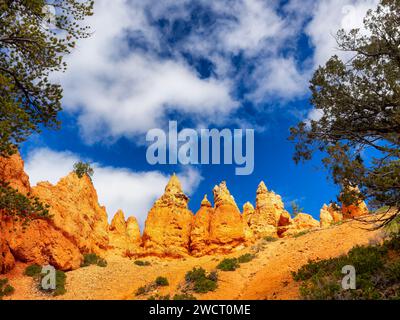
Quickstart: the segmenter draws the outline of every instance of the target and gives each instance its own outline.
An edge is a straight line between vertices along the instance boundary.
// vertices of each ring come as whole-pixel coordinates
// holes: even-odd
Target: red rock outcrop
[[[328,226],[343,219],[355,218],[369,213],[364,201],[352,206],[345,206],[339,211],[331,205],[321,208],[320,223],[309,215],[301,213],[293,219],[285,209],[281,197],[268,189],[262,181],[258,187],[255,208],[248,202],[243,207],[243,214],[241,214],[233,197],[224,182],[214,188],[214,208],[205,196],[198,211],[195,216],[188,208],[188,197],[183,193],[181,185],[176,175],[172,176],[165,189],[165,193],[155,202],[147,217],[142,238],[135,217],[129,217],[126,221],[122,211],[117,211],[109,227],[105,208],[99,205],[96,191],[90,178],[86,175],[80,178],[73,172],[54,185],[47,182],[39,183],[36,187],[30,188],[29,178],[24,171],[24,163],[18,154],[8,158],[0,158],[0,181],[6,181],[14,188],[25,194],[30,193],[50,206],[51,219],[34,220],[26,227],[10,218],[5,211],[0,212],[0,273],[5,273],[12,269],[16,261],[41,264],[50,264],[61,270],[71,270],[79,267],[82,260],[82,253],[96,253],[102,256],[107,249],[118,254],[129,253],[133,255],[153,255],[161,257],[183,257],[189,255],[197,256],[230,253],[252,243],[255,239],[268,236],[277,237],[287,237],[315,228]]]
[[[31,221],[27,226],[23,226],[22,222],[14,221],[5,210],[0,215],[0,273],[4,273],[10,271],[14,265],[16,259],[25,262],[41,264],[51,264],[57,268],[63,270],[71,270],[79,267],[82,259],[82,256],[77,247],[58,229],[53,225],[51,220],[43,219]],[[22,194],[26,194],[32,191],[29,182],[29,178],[24,171],[24,164],[18,153],[8,158],[0,158],[0,179],[8,183]]]
[[[369,214],[368,208],[364,201],[359,201],[356,204],[346,205],[343,202],[341,208],[333,204],[328,205],[324,204],[320,211],[320,221],[321,227],[327,227],[335,223],[345,220],[353,219],[364,216]],[[349,190],[352,192],[359,193],[359,189],[356,187]],[[341,197],[344,195],[342,193]]]
[[[9,231],[8,230],[6,231],[4,226],[2,226],[2,222],[0,220],[0,274],[3,274],[8,272],[14,268],[15,263],[15,259],[10,250],[6,237],[5,232]],[[0,215],[0,219],[2,219],[1,214]]]
[[[339,199],[342,201],[342,208],[343,218],[346,219],[352,219],[364,216],[369,214],[369,211],[367,206],[364,201],[360,200],[353,204],[347,205],[345,204],[343,199]],[[360,192],[359,188],[357,187],[348,187],[347,191],[348,191],[350,199],[352,197],[356,197]],[[339,198],[343,198],[343,193],[342,193]],[[351,201],[354,202],[356,201]]]
[[[143,254],[160,256],[179,257],[185,256],[189,254],[190,236],[193,214],[188,208],[188,197],[184,194],[178,177],[174,174],[171,178],[166,187],[165,192],[156,202],[148,214],[142,239]]]
[[[342,209],[343,218],[346,219],[352,219],[364,216],[369,214],[369,210],[365,202],[361,201],[357,204],[351,205],[347,205],[347,206],[343,204]]]
[[[6,182],[10,184],[10,186],[18,190],[22,193],[27,194],[30,190],[29,179],[23,170],[24,166],[23,160],[21,158],[18,153],[10,157],[6,158],[0,157],[0,182]],[[5,213],[0,211],[0,274],[5,273],[9,271],[13,268],[15,264],[15,260],[10,250],[6,237],[10,231],[5,225]]]
[[[28,175],[24,172],[24,162],[18,153],[17,153],[7,158],[0,157],[0,181],[7,182],[12,187],[20,192],[20,193],[25,194],[30,193],[31,189]]]
[[[343,217],[346,219],[352,219],[364,216],[369,214],[369,210],[367,206],[364,201],[361,201],[356,205],[343,206],[342,209]]]
[[[89,176],[85,175],[80,179],[75,173],[71,173],[63,178],[54,186],[47,182],[40,183],[32,189],[32,193],[50,206],[49,212],[52,216],[52,223],[79,248],[82,253],[95,253],[100,254],[108,248],[109,239],[108,236],[108,224],[106,210],[98,204],[98,199],[96,191]]]
[[[210,220],[210,237],[209,252],[216,253],[227,253],[244,246],[250,239],[247,231],[248,227],[246,223],[243,221],[242,216],[237,206],[233,197],[227,188],[225,182],[223,182],[218,186],[213,189],[214,199],[214,211]]]
[[[133,217],[129,217],[127,221],[125,221],[125,217],[123,211],[119,210],[114,216],[112,220],[111,224],[109,228],[109,246],[113,249],[120,253],[131,252],[138,251],[139,249],[141,239],[140,234],[139,226],[137,220]]]
[[[210,222],[214,212],[214,210],[211,204],[208,200],[206,194],[202,200],[200,209],[195,215],[193,221],[190,238],[190,246],[191,254],[195,256],[199,256],[204,255],[209,253],[210,235]]]
[[[78,248],[66,237],[50,223],[45,220],[38,219],[30,222],[25,228],[19,223],[14,223],[10,222],[9,230],[13,230],[8,239],[8,244],[13,256],[19,261],[44,265],[50,264],[56,268],[64,271],[76,269],[80,267],[82,260],[82,256]]]

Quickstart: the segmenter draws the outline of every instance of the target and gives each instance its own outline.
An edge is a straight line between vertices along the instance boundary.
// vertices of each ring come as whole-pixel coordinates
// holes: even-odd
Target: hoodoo
[[[144,254],[151,255],[177,257],[185,256],[189,254],[190,235],[193,216],[192,212],[188,208],[188,204],[189,198],[184,194],[178,177],[174,174],[166,186],[164,194],[155,202],[148,215],[145,225],[143,236],[143,244]]]

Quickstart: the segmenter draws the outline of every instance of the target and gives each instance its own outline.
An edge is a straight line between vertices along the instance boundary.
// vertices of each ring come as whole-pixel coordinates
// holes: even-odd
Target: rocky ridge
[[[289,237],[308,230],[327,227],[344,219],[357,217],[369,213],[364,202],[356,206],[339,209],[325,204],[321,210],[320,223],[310,215],[302,213],[293,218],[285,209],[281,197],[268,189],[263,181],[256,190],[255,207],[249,202],[244,205],[242,214],[224,181],[213,189],[214,207],[205,196],[197,213],[193,214],[188,207],[189,198],[184,193],[178,177],[174,174],[166,186],[164,194],[156,201],[148,214],[142,237],[136,219],[132,216],[125,220],[125,215],[121,210],[116,213],[109,225],[105,207],[99,205],[96,191],[90,178],[86,176],[79,178],[74,172],[63,178],[55,186],[45,181],[31,188],[21,157],[17,154],[9,158],[0,158],[0,180],[9,182],[11,186],[24,194],[31,193],[50,206],[51,219],[42,219],[33,221],[26,227],[14,221],[4,212],[0,212],[0,273],[6,273],[12,269],[16,261],[42,264],[51,264],[62,270],[72,270],[79,267],[85,253],[94,253],[101,255],[111,252],[121,256],[151,256],[175,258],[180,257],[225,254],[238,250],[250,245],[260,238],[269,237]]]

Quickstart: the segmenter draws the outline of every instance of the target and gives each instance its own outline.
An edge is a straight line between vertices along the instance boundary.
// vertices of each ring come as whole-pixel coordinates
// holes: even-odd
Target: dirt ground
[[[79,269],[67,273],[67,293],[59,297],[50,297],[39,292],[32,278],[22,275],[26,265],[20,263],[7,277],[15,288],[15,294],[9,298],[14,300],[61,299],[76,299],[80,300],[101,299],[147,299],[148,296],[135,297],[135,293],[138,287],[145,285],[155,280],[157,276],[167,277],[169,286],[158,289],[149,294],[172,295],[179,292],[179,286],[183,283],[186,272],[199,265],[209,271],[213,271],[222,259],[228,257],[237,257],[248,252],[256,253],[256,258],[247,263],[241,264],[240,268],[232,272],[219,272],[218,290],[205,294],[194,294],[199,299],[248,299],[252,300],[263,299],[299,299],[298,284],[292,280],[291,271],[296,271],[309,260],[335,257],[345,253],[355,246],[366,244],[380,239],[377,231],[365,230],[366,225],[355,221],[351,221],[325,229],[318,229],[296,238],[280,239],[274,242],[261,241],[253,246],[229,255],[169,260],[154,258],[140,259],[151,262],[150,266],[136,266],[133,260],[112,255],[106,257],[109,264],[105,268],[94,266]]]

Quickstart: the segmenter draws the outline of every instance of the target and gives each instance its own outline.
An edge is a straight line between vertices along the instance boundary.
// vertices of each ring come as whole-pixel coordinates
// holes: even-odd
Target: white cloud
[[[311,122],[314,121],[319,121],[324,115],[324,113],[322,109],[314,109],[316,108],[309,110],[306,117],[304,121],[307,127],[307,128],[311,128]]]
[[[289,100],[292,98],[302,96],[307,90],[307,81],[309,77],[309,70],[300,71],[296,65],[296,61],[292,58],[277,58],[266,60],[263,66],[257,69],[253,77],[260,83],[256,91],[248,97],[259,102],[263,100],[266,95],[271,96],[276,96],[284,100]]]
[[[138,141],[149,128],[162,127],[168,115],[176,110],[178,117],[188,116],[195,123],[220,124],[231,123],[241,101],[237,97],[238,89],[244,84],[249,91],[246,97],[256,104],[277,99],[284,102],[303,97],[308,91],[308,81],[315,67],[326,62],[331,55],[337,53],[334,36],[339,28],[349,29],[362,26],[362,20],[368,9],[375,7],[378,0],[290,0],[282,7],[280,1],[244,0],[195,1],[181,0],[146,1],[134,0],[96,0],[95,13],[87,22],[95,33],[91,38],[79,41],[76,50],[67,57],[68,71],[58,78],[64,89],[64,109],[77,113],[79,126],[85,140],[90,143],[117,139],[123,136]],[[210,60],[213,64],[213,73],[208,79],[201,78],[194,66],[190,65],[183,53]],[[315,50],[310,57],[301,57],[298,40],[303,32],[307,34]],[[232,57],[239,54],[244,58],[239,67],[232,61]],[[197,4],[207,11],[205,18],[200,9],[192,9]],[[164,27],[157,26],[157,21],[166,21]],[[142,46],[131,39],[141,39]],[[170,37],[174,38],[173,44],[165,40]],[[208,24],[198,21],[209,19]]]
[[[323,116],[324,115],[323,110],[319,109],[312,109],[308,114],[308,119],[314,121],[319,121]]]
[[[169,178],[168,176],[158,171],[137,172],[124,168],[117,168],[94,163],[93,167],[95,171],[93,178],[93,183],[97,191],[99,199],[99,203],[106,206],[107,211],[110,221],[118,209],[122,209],[127,217],[132,215],[137,218],[142,229],[148,212],[156,199],[162,195]],[[79,156],[69,151],[58,152],[45,148],[31,150],[26,160],[25,169],[29,176],[32,185],[36,184],[41,181],[48,181],[53,184],[56,184],[60,178],[72,171],[73,164],[81,159]],[[178,174],[185,192],[190,195],[195,191],[202,179],[199,171],[189,167]]]
[[[59,79],[64,89],[64,101],[65,109],[79,112],[79,124],[85,139],[89,142],[95,142],[109,137],[116,138],[123,136],[131,137],[154,127],[159,127],[166,112],[173,110],[199,117],[207,117],[217,112],[222,117],[236,108],[237,104],[230,96],[231,85],[229,81],[214,78],[208,79],[200,79],[195,71],[188,66],[182,59],[162,58],[153,53],[136,51],[129,47],[129,41],[126,37],[127,34],[141,33],[153,46],[157,46],[157,33],[149,25],[145,17],[144,7],[137,1],[114,0],[111,5],[109,1],[101,0],[96,1],[94,16],[89,18],[87,22],[95,33],[91,38],[80,41],[77,49],[67,59],[69,68],[65,75],[60,75]]]
[[[64,109],[78,114],[78,122],[84,139],[89,143],[122,137],[135,138],[153,127],[161,127],[167,114],[171,111],[190,116],[193,121],[222,124],[232,120],[231,114],[240,106],[234,96],[241,77],[250,77],[257,97],[285,93],[280,83],[274,81],[272,72],[279,68],[279,77],[283,80],[290,79],[290,97],[303,90],[300,81],[304,81],[296,63],[290,59],[280,69],[277,65],[287,61],[279,58],[279,49],[298,33],[300,20],[293,9],[286,17],[277,13],[277,1],[243,0],[210,2],[198,1],[219,18],[212,26],[192,30],[189,36],[174,47],[166,44],[160,31],[152,23],[149,16],[154,20],[165,18],[172,22],[178,18],[190,20],[192,1],[158,1],[116,0],[111,4],[105,0],[97,0],[95,4],[95,14],[86,21],[93,31],[93,37],[79,41],[76,50],[67,57],[68,71],[57,77],[64,89]],[[187,64],[182,55],[182,51],[190,52],[193,56],[208,58],[214,63],[215,75],[203,80],[193,67]],[[272,60],[267,64],[255,62],[255,76],[246,73],[235,74],[231,56],[242,51],[247,58],[263,61]],[[148,49],[138,48],[129,38],[142,38]],[[167,46],[171,54],[164,56],[158,55]],[[263,73],[261,80],[256,77]]]
[[[318,4],[314,10],[312,21],[307,26],[306,31],[310,38],[315,48],[314,58],[315,66],[322,65],[334,54],[336,54],[343,58],[347,58],[349,56],[338,50],[335,38],[337,31],[342,28],[347,31],[356,28],[363,28],[363,20],[368,10],[376,7],[379,0],[323,0],[318,2]]]
[[[236,14],[237,20],[233,23],[228,25],[225,30],[221,30],[220,35],[224,45],[232,51],[241,50],[246,50],[245,53],[252,52],[259,50],[261,46],[265,46],[264,41],[268,40],[272,41],[277,38],[284,38],[287,31],[285,28],[285,23],[277,14],[274,7],[271,6],[271,4],[264,1],[256,0],[245,0],[243,1],[236,2],[232,5],[224,5],[224,11]]]

